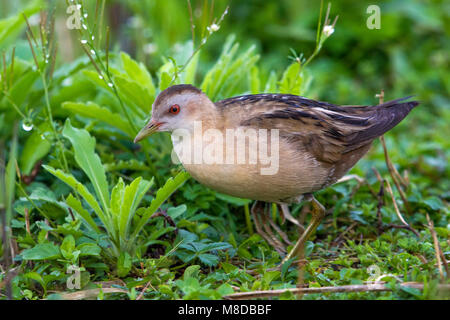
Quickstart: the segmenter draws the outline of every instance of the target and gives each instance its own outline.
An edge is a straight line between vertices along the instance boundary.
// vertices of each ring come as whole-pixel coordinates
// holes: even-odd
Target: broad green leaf
[[[174,178],[170,178],[166,181],[165,185],[158,190],[154,199],[153,199],[149,208],[145,210],[145,212],[137,224],[135,229],[130,239],[133,241],[152,215],[162,204],[165,201],[169,198],[171,194],[184,184],[185,181],[190,177],[189,173],[183,171],[177,174]]]
[[[20,108],[24,101],[28,98],[34,84],[39,77],[39,73],[36,71],[34,71],[30,65],[27,71],[20,75],[20,78],[15,81],[9,93],[11,98],[14,102]],[[17,60],[19,59],[14,59]]]
[[[64,239],[60,247],[61,252],[62,256],[66,259],[72,259],[73,257],[73,252],[75,249],[75,240],[73,236],[71,235],[67,235]]]
[[[24,146],[21,154],[19,163],[21,170],[24,175],[29,175],[35,164],[41,159],[47,155],[51,148],[51,143],[47,139],[43,138],[43,134],[50,131],[50,126],[48,122],[44,122],[34,130],[32,134],[28,138]]]
[[[93,186],[107,216],[109,216],[109,202],[110,204],[108,185],[106,178],[105,170],[98,155],[95,152],[95,138],[91,137],[89,133],[84,129],[78,129],[71,126],[69,118],[67,119],[63,131],[63,135],[70,140],[74,149],[75,157],[76,162],[83,170],[89,178]]]
[[[99,256],[100,252],[101,252],[101,248],[97,245],[93,243],[84,243],[82,244],[78,245],[76,249],[80,251],[80,257],[87,256]]]
[[[132,109],[138,116],[142,117],[146,117],[150,110],[155,97],[154,95],[150,95],[148,89],[142,86],[137,82],[122,76],[115,76],[114,81],[118,88],[120,93],[126,97],[128,101],[135,104],[140,110],[136,109]]]
[[[135,133],[132,127],[124,117],[119,114],[111,112],[108,108],[102,107],[96,104],[91,102],[86,103],[68,102],[62,104],[63,108],[71,111],[75,114],[78,114],[82,116],[102,121],[120,130],[126,134],[130,137],[134,137]]]
[[[201,262],[208,266],[214,266],[218,264],[219,260],[218,256],[212,254],[204,253],[205,254],[200,254],[198,257]]]
[[[152,97],[156,96],[156,89],[153,82],[152,78],[150,74],[142,63],[138,63],[132,59],[129,55],[124,52],[121,52],[121,58],[124,69],[129,77],[138,83],[147,90],[148,95]]]
[[[66,199],[66,203],[82,218],[85,223],[86,224],[98,233],[100,233],[100,229],[99,229],[91,216],[88,211],[83,208],[81,202],[70,194]]]
[[[55,245],[52,243],[41,243],[43,244],[38,244],[34,247],[29,249],[27,249],[21,252],[21,257],[25,260],[42,260],[46,259],[50,260],[55,259],[61,257],[59,247]]]

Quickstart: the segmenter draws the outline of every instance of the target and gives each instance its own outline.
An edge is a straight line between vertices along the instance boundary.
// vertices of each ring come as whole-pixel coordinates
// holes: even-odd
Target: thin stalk
[[[246,224],[247,225],[247,229],[250,235],[253,235],[254,233],[252,224],[250,215],[249,206],[248,204],[245,204],[244,208]]]
[[[49,121],[53,132],[54,133],[57,144],[60,149],[62,161],[62,167],[64,168],[65,172],[69,172],[69,170],[67,160],[64,153],[64,146],[57,132],[56,128],[54,124],[53,119],[50,102],[49,98],[48,87],[46,79],[45,74],[44,72],[40,72],[41,78],[43,83],[45,99],[48,116]]]

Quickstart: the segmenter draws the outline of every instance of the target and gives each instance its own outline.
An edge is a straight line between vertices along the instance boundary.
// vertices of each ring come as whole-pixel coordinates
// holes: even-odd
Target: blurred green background
[[[389,98],[415,94],[423,103],[427,111],[439,115],[439,108],[449,105],[450,80],[449,76],[450,28],[450,2],[443,0],[426,0],[361,1],[341,0],[332,2],[331,16],[339,15],[336,30],[310,68],[314,78],[307,96],[344,104],[374,103],[374,93],[384,88]],[[271,69],[281,73],[290,62],[288,58],[291,48],[308,57],[314,48],[320,1],[294,0],[279,0],[215,1],[191,0],[197,31],[205,25],[202,12],[206,9],[211,11],[211,16],[220,16],[228,4],[231,8],[219,31],[213,35],[202,52],[199,78],[216,59],[227,36],[232,33],[237,34],[237,40],[244,48],[254,44],[261,55],[260,66],[268,73]],[[161,64],[162,56],[174,56],[180,48],[191,36],[187,0],[108,0],[105,7],[105,24],[112,27],[112,43],[147,65],[153,74]],[[67,16],[65,1],[53,1],[58,7],[58,31],[64,42],[59,46],[63,53],[59,58],[66,62],[73,60],[82,54],[80,47],[68,41],[76,41],[76,34],[68,32],[62,25]],[[22,10],[31,0],[0,1],[0,19]],[[381,10],[381,29],[367,29],[366,22],[370,15],[366,12],[367,6],[377,4]],[[95,10],[96,1],[84,1],[90,12]],[[25,41],[22,55],[29,55]],[[197,44],[201,38],[197,35]]]

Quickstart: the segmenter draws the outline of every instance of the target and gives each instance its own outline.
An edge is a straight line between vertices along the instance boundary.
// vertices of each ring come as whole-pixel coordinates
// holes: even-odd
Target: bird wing
[[[239,124],[243,126],[253,126],[257,128],[278,129],[281,137],[302,149],[310,153],[318,160],[326,163],[335,164],[345,155],[368,145],[376,138],[393,127],[405,117],[413,107],[419,104],[415,101],[403,103],[398,103],[407,98],[392,101],[376,106],[337,106],[329,103],[317,101],[294,95],[280,94],[260,94],[236,97],[220,101],[215,104],[222,108],[245,108],[247,116]]]

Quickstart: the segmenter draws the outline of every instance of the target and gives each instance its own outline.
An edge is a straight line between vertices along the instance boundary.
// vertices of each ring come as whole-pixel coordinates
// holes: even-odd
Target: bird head
[[[171,132],[177,129],[192,129],[195,121],[203,121],[211,119],[217,111],[213,102],[199,89],[191,85],[182,84],[172,86],[161,92],[155,100],[152,107],[152,112],[150,121],[144,126],[134,139],[135,144],[153,133],[166,131]]]

